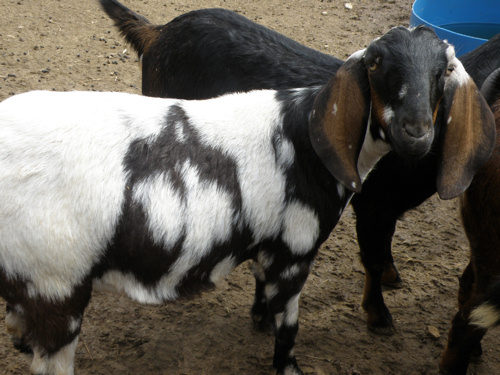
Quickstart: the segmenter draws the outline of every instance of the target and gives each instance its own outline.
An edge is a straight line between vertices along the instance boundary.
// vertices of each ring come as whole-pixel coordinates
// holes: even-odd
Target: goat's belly
[[[93,285],[95,290],[115,291],[122,292],[132,299],[141,303],[154,304],[159,304],[167,301],[171,301],[181,297],[200,293],[201,291],[213,288],[217,282],[231,272],[238,264],[237,260],[232,256],[228,256],[223,259],[215,262],[210,262],[204,265],[192,265],[188,266],[188,262],[184,259],[179,258],[170,271],[162,276],[155,282],[144,282],[139,275],[135,275],[130,272],[123,272],[116,270],[106,272],[102,277],[95,279]]]

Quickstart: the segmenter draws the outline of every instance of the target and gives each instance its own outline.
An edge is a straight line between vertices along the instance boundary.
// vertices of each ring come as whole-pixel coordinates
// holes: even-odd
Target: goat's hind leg
[[[71,296],[59,301],[54,301],[44,297],[26,298],[23,304],[23,315],[26,329],[25,336],[29,345],[33,351],[32,361],[30,367],[31,372],[38,375],[74,375],[74,359],[84,311],[90,299],[91,289],[91,284],[89,283],[75,288]]]
[[[464,306],[470,299],[473,291],[475,280],[474,270],[473,268],[472,261],[470,261],[465,269],[463,273],[459,278],[458,306],[460,310],[464,308]],[[471,355],[473,359],[482,356],[482,346],[480,341],[478,341],[473,348]]]
[[[6,330],[10,337],[15,349],[19,350],[21,353],[30,355],[33,354],[33,350],[29,344],[25,336],[26,332],[26,325],[22,309],[18,304],[18,306],[12,305],[8,303],[6,309],[6,315],[5,322]]]

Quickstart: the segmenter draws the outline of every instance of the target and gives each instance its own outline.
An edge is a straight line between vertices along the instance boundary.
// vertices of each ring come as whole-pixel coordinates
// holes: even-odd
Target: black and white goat
[[[464,228],[470,243],[470,261],[460,280],[460,285],[458,302],[459,310],[454,317],[449,334],[447,345],[441,360],[441,369],[448,374],[466,374],[471,356],[476,356],[482,353],[481,340],[488,328],[500,323],[500,239],[499,235],[500,225],[500,69],[496,69],[487,79],[482,86],[481,91],[491,108],[495,117],[497,133],[496,145],[492,156],[483,167],[478,170],[470,186],[461,198],[461,211]]]
[[[34,92],[11,97],[0,104],[0,294],[8,303],[7,327],[19,349],[34,352],[30,370],[37,374],[72,374],[75,349],[84,311],[94,285],[113,287],[144,303],[161,303],[208,288],[246,259],[254,259],[267,313],[273,317],[275,328],[275,348],[273,364],[280,374],[301,374],[292,349],[298,328],[298,299],[320,244],[329,236],[354,191],[360,192],[362,182],[376,162],[393,147],[403,158],[414,159],[430,152],[435,135],[434,116],[444,116],[447,126],[441,129],[443,144],[437,185],[446,192],[464,190],[475,172],[490,155],[494,130],[491,112],[449,45],[443,42],[428,28],[396,28],[351,57],[325,86],[277,91],[255,91],[202,101],[151,98],[119,93],[68,93]],[[411,71],[396,68],[403,63],[413,67]]]
[[[146,19],[130,10],[115,0],[100,0],[103,7],[127,40],[138,53],[142,61],[142,89],[144,95],[153,96],[198,99],[208,98],[229,92],[256,89],[280,89],[324,84],[340,66],[342,61],[304,46],[276,32],[255,23],[233,12],[223,9],[206,9],[193,11],[182,15],[163,26],[153,25]],[[442,116],[438,116],[435,126],[437,132],[435,150],[417,162],[404,160],[395,153],[390,153],[384,157],[364,184],[363,192],[354,196],[351,202],[356,213],[358,242],[361,250],[361,258],[366,271],[366,278],[363,305],[368,314],[367,321],[369,328],[381,333],[393,333],[392,317],[383,300],[381,283],[392,286],[401,286],[401,279],[392,259],[391,244],[397,221],[405,212],[419,205],[438,191],[442,198],[450,198],[461,191],[447,193],[436,187],[436,178],[440,161],[440,129],[445,126]],[[479,88],[487,76],[500,65],[500,34],[477,49],[461,57],[466,70]],[[265,323],[263,319],[263,306],[257,302],[262,294],[261,283],[257,280],[256,303],[252,309],[253,320]],[[402,61],[396,69],[407,69],[410,76],[411,66]],[[393,93],[398,87],[391,87]]]

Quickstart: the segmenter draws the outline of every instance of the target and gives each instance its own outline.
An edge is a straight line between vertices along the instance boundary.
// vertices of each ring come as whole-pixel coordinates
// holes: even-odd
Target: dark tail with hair
[[[138,54],[139,56],[143,55],[149,44],[159,35],[158,28],[145,18],[132,11],[117,1],[115,0],[99,0],[103,9],[114,22],[116,26],[127,41]]]

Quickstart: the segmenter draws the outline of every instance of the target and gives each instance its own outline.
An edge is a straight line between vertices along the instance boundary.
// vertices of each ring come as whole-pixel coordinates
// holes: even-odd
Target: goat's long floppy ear
[[[455,57],[450,66],[454,69],[446,80],[444,91],[445,120],[441,159],[438,166],[437,191],[442,199],[451,199],[463,193],[469,186],[475,173],[490,157],[495,145],[495,125],[493,115],[488,105],[471,78],[466,72],[459,60]]]
[[[359,193],[361,189],[361,181],[357,167],[358,158],[364,139],[370,111],[370,93],[368,77],[362,59],[363,51],[359,51],[348,59],[335,75],[321,91],[315,100],[309,123],[309,131],[311,142],[317,154],[332,175],[350,190]]]
[[[487,102],[491,109],[500,99],[500,68],[498,68],[494,71],[486,78],[481,87],[481,93]]]

